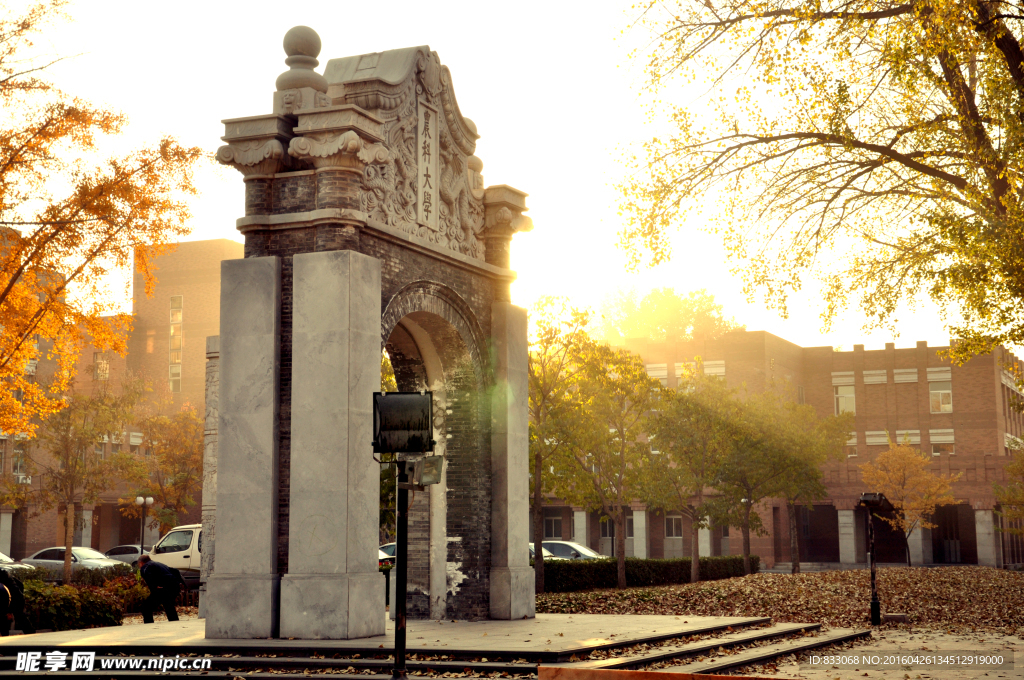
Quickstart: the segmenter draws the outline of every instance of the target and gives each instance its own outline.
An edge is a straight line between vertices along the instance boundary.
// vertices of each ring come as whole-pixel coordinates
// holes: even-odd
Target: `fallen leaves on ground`
[[[870,577],[868,570],[828,571],[792,575],[762,573],[740,578],[671,586],[537,595],[537,613],[658,614],[709,616],[768,616],[775,622],[818,622],[829,627],[862,627],[867,624],[870,596]],[[983,628],[1009,632],[1024,631],[1024,574],[984,567],[904,568],[878,569],[877,586],[883,612],[906,613],[912,625],[935,627],[955,632]]]

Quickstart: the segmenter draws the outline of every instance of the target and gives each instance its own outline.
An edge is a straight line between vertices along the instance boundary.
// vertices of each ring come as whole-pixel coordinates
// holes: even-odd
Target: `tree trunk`
[[[695,515],[691,520],[691,571],[690,582],[693,583],[700,581],[699,562],[700,555],[699,552],[699,524]]]
[[[742,531],[742,546],[744,570],[745,575],[751,575],[750,550],[750,517],[751,509],[749,504],[745,509]]]
[[[538,453],[534,457],[534,546],[535,592],[539,594],[544,593],[544,580],[543,537],[543,491],[541,479],[543,464],[542,456]]]
[[[627,586],[625,564],[625,549],[626,531],[625,512],[623,508],[619,505],[615,523],[616,528],[615,545],[615,550],[617,558],[617,589],[625,589]]]
[[[65,507],[65,551],[63,576],[65,584],[70,584],[72,575],[72,550],[74,537],[75,519],[75,510],[74,503],[68,503]]]
[[[904,533],[905,544],[907,565],[908,567],[912,567],[911,557],[911,553],[909,545],[909,534]]]
[[[789,503],[787,508],[788,510],[788,517],[790,538],[791,556],[791,573],[796,574],[800,573],[800,556],[799,543],[796,513],[797,509],[794,503]]]

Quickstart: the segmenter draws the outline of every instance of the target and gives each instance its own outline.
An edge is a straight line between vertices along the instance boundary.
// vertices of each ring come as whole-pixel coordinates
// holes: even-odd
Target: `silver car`
[[[100,569],[119,565],[123,562],[109,558],[100,552],[89,547],[74,546],[72,550],[72,570],[77,571],[81,569]],[[21,561],[32,566],[44,568],[53,571],[63,571],[65,548],[59,547],[52,547],[40,551]]]
[[[136,567],[140,553],[138,544],[132,545],[124,545],[116,546],[108,550],[104,553],[106,557],[129,564],[134,568]],[[144,545],[143,548],[146,555],[151,552],[153,546]]]

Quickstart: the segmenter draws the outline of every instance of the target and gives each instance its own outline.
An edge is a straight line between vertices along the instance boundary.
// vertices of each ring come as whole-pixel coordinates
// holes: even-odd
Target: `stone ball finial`
[[[296,26],[287,31],[284,37],[283,42],[284,51],[288,57],[297,56],[304,56],[311,57],[315,59],[318,57],[322,47],[321,39],[314,29],[306,26]]]
[[[474,155],[467,158],[467,167],[472,171],[478,173],[482,172],[483,167],[483,163],[481,159]]]
[[[321,41],[319,35],[311,28],[304,26],[297,26],[290,29],[284,36],[283,45],[287,57],[285,63],[291,68],[279,76],[276,81],[276,87],[278,91],[309,87],[319,92],[326,93],[329,85],[324,77],[313,70],[319,63],[317,59],[321,49]]]

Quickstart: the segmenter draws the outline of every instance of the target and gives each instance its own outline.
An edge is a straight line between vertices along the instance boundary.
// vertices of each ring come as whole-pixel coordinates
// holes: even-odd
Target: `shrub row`
[[[544,574],[545,591],[550,593],[561,592],[571,592],[601,588],[614,588],[617,584],[617,560],[546,560]],[[671,559],[655,559],[625,558],[627,587],[640,587],[686,583],[690,582],[691,558]],[[724,556],[720,557],[700,557],[700,580],[717,580],[745,575],[742,556]],[[759,556],[750,555],[752,574],[759,571]]]
[[[36,629],[63,630],[121,625],[123,613],[123,605],[117,597],[104,589],[92,586],[58,585],[36,580],[25,582],[25,614]]]

